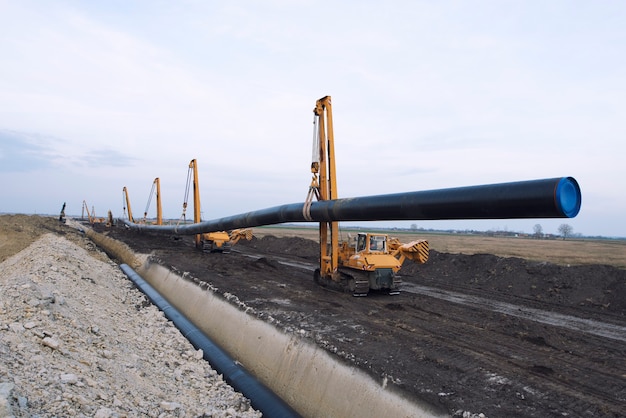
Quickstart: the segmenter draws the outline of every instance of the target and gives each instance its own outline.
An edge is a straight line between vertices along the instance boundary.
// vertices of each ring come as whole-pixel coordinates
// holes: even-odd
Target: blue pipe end
[[[582,200],[580,188],[576,180],[571,177],[563,177],[558,183],[555,189],[555,200],[558,210],[566,217],[570,218],[574,217],[579,213],[581,205],[581,200]]]

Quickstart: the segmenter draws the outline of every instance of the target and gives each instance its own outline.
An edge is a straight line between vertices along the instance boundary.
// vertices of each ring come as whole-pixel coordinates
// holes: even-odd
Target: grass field
[[[591,264],[604,264],[626,269],[626,240],[588,240],[582,239],[560,240],[539,240],[530,238],[500,237],[493,237],[432,233],[421,233],[406,231],[383,231],[398,238],[403,242],[407,242],[417,239],[427,239],[431,248],[439,252],[470,254],[484,253],[507,257],[518,257],[538,261],[546,261],[564,265]],[[290,226],[269,226],[265,227],[254,228],[254,234],[258,237],[269,235],[280,237],[301,237],[318,241],[318,228]],[[345,230],[341,232],[340,238],[347,239],[349,234],[355,235],[357,230]]]

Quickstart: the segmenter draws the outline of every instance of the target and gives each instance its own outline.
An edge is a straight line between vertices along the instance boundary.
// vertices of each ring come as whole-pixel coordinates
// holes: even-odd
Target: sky
[[[72,1],[0,0],[0,213],[58,214],[64,201],[67,215],[81,215],[83,201],[99,216],[123,216],[122,188],[127,186],[134,215],[155,217],[156,202],[148,203],[154,178],[160,178],[164,217],[178,219],[182,214],[189,161],[197,159],[204,221],[305,200],[310,180],[313,110],[316,100],[329,94],[332,98],[339,198],[571,176],[581,184],[582,206],[578,216],[571,219],[388,222],[374,225],[532,232],[537,223],[545,233],[558,233],[559,224],[568,223],[575,234],[626,237],[626,164],[626,2],[620,1],[328,1],[269,0],[265,1]],[[373,175],[369,167],[385,167],[384,175]]]

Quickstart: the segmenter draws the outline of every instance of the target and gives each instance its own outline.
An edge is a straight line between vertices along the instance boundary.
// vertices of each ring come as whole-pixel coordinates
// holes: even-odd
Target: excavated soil
[[[402,270],[403,290],[399,296],[371,294],[364,299],[318,287],[311,277],[318,260],[318,243],[307,239],[266,237],[240,242],[230,254],[204,253],[194,248],[191,238],[156,235],[116,227],[105,233],[126,243],[137,252],[151,254],[154,260],[171,269],[187,273],[214,286],[230,300],[283,329],[310,339],[342,359],[361,368],[385,385],[395,385],[410,396],[427,402],[455,416],[481,413],[489,417],[557,417],[570,416],[618,417],[626,414],[626,271],[604,265],[563,266],[484,254],[468,255],[431,252],[430,259],[425,265],[406,264]]]
[[[152,260],[174,270],[208,282],[234,304],[286,331],[309,339],[346,362],[361,368],[384,385],[394,385],[410,397],[427,402],[451,415],[460,416],[481,413],[488,417],[622,417],[626,413],[626,271],[607,266],[563,266],[484,254],[468,255],[431,252],[430,259],[425,265],[406,264],[402,271],[403,288],[400,295],[371,294],[364,299],[318,287],[311,278],[318,259],[318,243],[307,239],[267,237],[237,244],[230,254],[204,253],[194,248],[192,238],[141,233],[118,226],[110,229],[100,226],[100,232],[124,242],[137,252],[152,255]],[[53,228],[58,234],[71,234],[59,226]]]

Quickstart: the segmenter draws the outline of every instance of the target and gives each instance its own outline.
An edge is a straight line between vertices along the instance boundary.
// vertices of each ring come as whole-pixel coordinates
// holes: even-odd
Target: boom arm
[[[313,177],[305,211],[309,208],[309,213],[305,213],[305,217],[310,217],[310,202],[313,192],[319,200],[337,200],[337,185],[335,165],[334,142],[331,96],[325,96],[317,101],[314,110],[314,136],[313,161],[311,165],[311,170]],[[332,276],[337,273],[338,261],[338,221],[333,221],[319,222],[320,250],[320,271],[323,276]]]
[[[201,222],[201,215],[200,200],[198,178],[197,159],[190,160],[189,166],[186,189],[185,198],[183,205],[183,215],[187,205],[188,197],[188,193],[192,182],[193,190],[194,214],[194,224]],[[202,234],[196,234],[195,239],[195,244],[199,249],[202,245]]]
[[[126,187],[123,187],[123,203],[125,204],[124,208],[124,212],[126,212],[126,207],[128,210],[128,217],[130,222],[134,223],[134,219],[132,215],[132,212],[129,197],[128,191]]]
[[[82,211],[81,216],[81,220],[82,218],[83,220],[85,211],[86,211],[89,222],[92,223],[91,216],[91,215],[89,211],[88,206],[85,200],[83,200]]]
[[[144,214],[144,223],[145,223],[149,209],[155,190],[156,188],[157,212],[157,218],[156,225],[163,225],[162,218],[161,193],[160,192],[160,180],[157,176],[154,181],[152,187],[148,200]]]
[[[162,208],[161,198],[160,183],[160,179],[157,177],[154,182],[156,185],[156,190],[157,212],[157,225],[162,225],[163,223]]]

